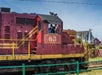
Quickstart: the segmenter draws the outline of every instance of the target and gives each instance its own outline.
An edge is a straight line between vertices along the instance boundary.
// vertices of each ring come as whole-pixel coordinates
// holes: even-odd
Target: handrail
[[[24,39],[26,40],[22,39],[0,39],[0,40],[5,41],[5,40],[9,41],[13,41],[10,43],[0,43],[0,49],[12,49],[12,42],[14,42],[14,46],[14,48],[18,49],[19,48],[17,44],[16,42],[15,44],[15,42],[20,41],[22,42],[23,41],[27,42],[26,41],[28,42],[32,42],[37,40],[37,38],[33,40],[31,39]]]
[[[24,38],[25,38],[31,34],[32,36],[32,32],[33,32],[39,27],[37,26],[33,28]]]
[[[0,41],[23,41],[24,39],[5,39],[1,38]],[[31,39],[25,39],[26,42],[27,41],[36,41],[33,39],[34,40]]]
[[[38,31],[38,26],[34,27],[22,40],[22,43],[17,47],[21,47],[24,43],[26,38],[27,39],[30,38],[32,35]]]
[[[1,37],[0,41],[12,41],[14,44],[14,48],[16,48],[16,49],[20,47],[20,46],[24,44],[24,42],[28,41],[26,42],[31,41],[36,41],[37,39],[38,38],[34,39],[29,39],[30,37],[38,31],[38,26],[34,27],[25,37],[22,38],[24,39],[2,39]],[[0,48],[6,49],[8,49],[6,48],[11,49],[12,45],[12,43],[0,43]],[[18,46],[17,43],[14,42],[16,42],[19,41],[20,43]]]

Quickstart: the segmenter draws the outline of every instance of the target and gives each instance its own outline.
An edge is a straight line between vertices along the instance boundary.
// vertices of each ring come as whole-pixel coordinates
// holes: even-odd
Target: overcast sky
[[[0,0],[0,7],[10,7],[12,11],[20,13],[34,13],[45,14],[49,14],[50,11],[53,12],[57,13],[59,17],[63,20],[64,28],[65,29],[71,29],[79,31],[86,31],[90,29],[92,29],[93,35],[101,40],[102,40],[102,0]]]

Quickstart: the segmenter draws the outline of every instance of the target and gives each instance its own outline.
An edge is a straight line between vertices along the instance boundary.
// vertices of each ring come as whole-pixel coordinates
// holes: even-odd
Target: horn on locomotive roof
[[[49,15],[57,16],[57,13],[52,12],[48,12],[51,14]]]

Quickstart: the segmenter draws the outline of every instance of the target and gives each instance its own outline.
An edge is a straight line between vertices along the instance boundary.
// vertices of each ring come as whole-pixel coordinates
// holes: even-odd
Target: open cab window
[[[48,33],[58,33],[59,31],[58,26],[60,25],[54,24],[48,24]]]
[[[41,22],[39,20],[38,25],[38,31],[42,30],[41,29]]]

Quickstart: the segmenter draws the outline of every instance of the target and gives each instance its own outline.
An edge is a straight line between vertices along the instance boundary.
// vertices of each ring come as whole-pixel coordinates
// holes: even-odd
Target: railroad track
[[[101,67],[102,66],[102,62],[91,62],[93,63],[89,63],[89,68],[94,67],[99,67],[100,66]]]

